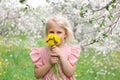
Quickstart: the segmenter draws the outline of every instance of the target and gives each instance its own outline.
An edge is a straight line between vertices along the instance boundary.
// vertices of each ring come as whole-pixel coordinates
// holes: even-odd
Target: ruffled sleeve
[[[78,60],[80,53],[81,49],[80,51],[80,46],[75,46],[71,47],[71,52],[69,56],[68,57],[68,61],[69,61],[71,65],[75,65]]]
[[[36,66],[37,67],[41,66],[42,65],[43,65],[41,54],[43,54],[40,52],[43,52],[39,49],[41,48],[32,48],[30,54],[30,58],[31,56],[32,61]]]

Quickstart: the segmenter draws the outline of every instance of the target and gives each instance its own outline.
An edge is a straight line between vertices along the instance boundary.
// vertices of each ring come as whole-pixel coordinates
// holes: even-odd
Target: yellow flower
[[[0,73],[0,77],[2,74],[3,73]]]
[[[0,67],[2,64],[2,62],[0,62]]]
[[[48,43],[49,46],[54,46],[59,44],[60,42],[60,37],[58,35],[54,34],[49,34],[46,39],[45,42]]]

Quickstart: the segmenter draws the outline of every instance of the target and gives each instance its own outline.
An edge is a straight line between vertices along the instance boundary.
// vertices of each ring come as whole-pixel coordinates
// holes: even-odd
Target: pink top
[[[31,51],[30,56],[34,64],[38,67],[43,65],[48,62],[50,57],[49,52],[49,48],[47,47],[43,47],[39,48],[32,48]],[[79,57],[80,53],[80,47],[78,46],[64,46],[62,49],[63,53],[71,65],[75,65]],[[59,70],[62,77],[61,79],[61,77],[57,78],[55,74],[53,73],[53,69],[49,70],[48,74],[47,72],[46,74],[43,78],[42,76],[42,80],[75,80],[75,77],[74,76],[68,77],[64,74],[62,70],[61,65],[59,65]]]

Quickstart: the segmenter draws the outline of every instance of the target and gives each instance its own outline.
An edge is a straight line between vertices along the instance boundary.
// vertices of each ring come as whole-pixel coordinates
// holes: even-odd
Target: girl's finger
[[[56,57],[51,57],[51,63],[53,63],[53,64],[58,62],[60,60]]]
[[[59,56],[55,54],[51,54],[51,57],[57,57]]]
[[[54,46],[50,48],[52,49],[52,50],[56,48],[56,46]]]

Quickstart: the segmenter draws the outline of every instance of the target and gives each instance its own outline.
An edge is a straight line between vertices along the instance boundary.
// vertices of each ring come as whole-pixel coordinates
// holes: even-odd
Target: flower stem
[[[55,73],[57,76],[58,78],[60,76],[58,66],[58,64],[54,64],[53,68]]]

